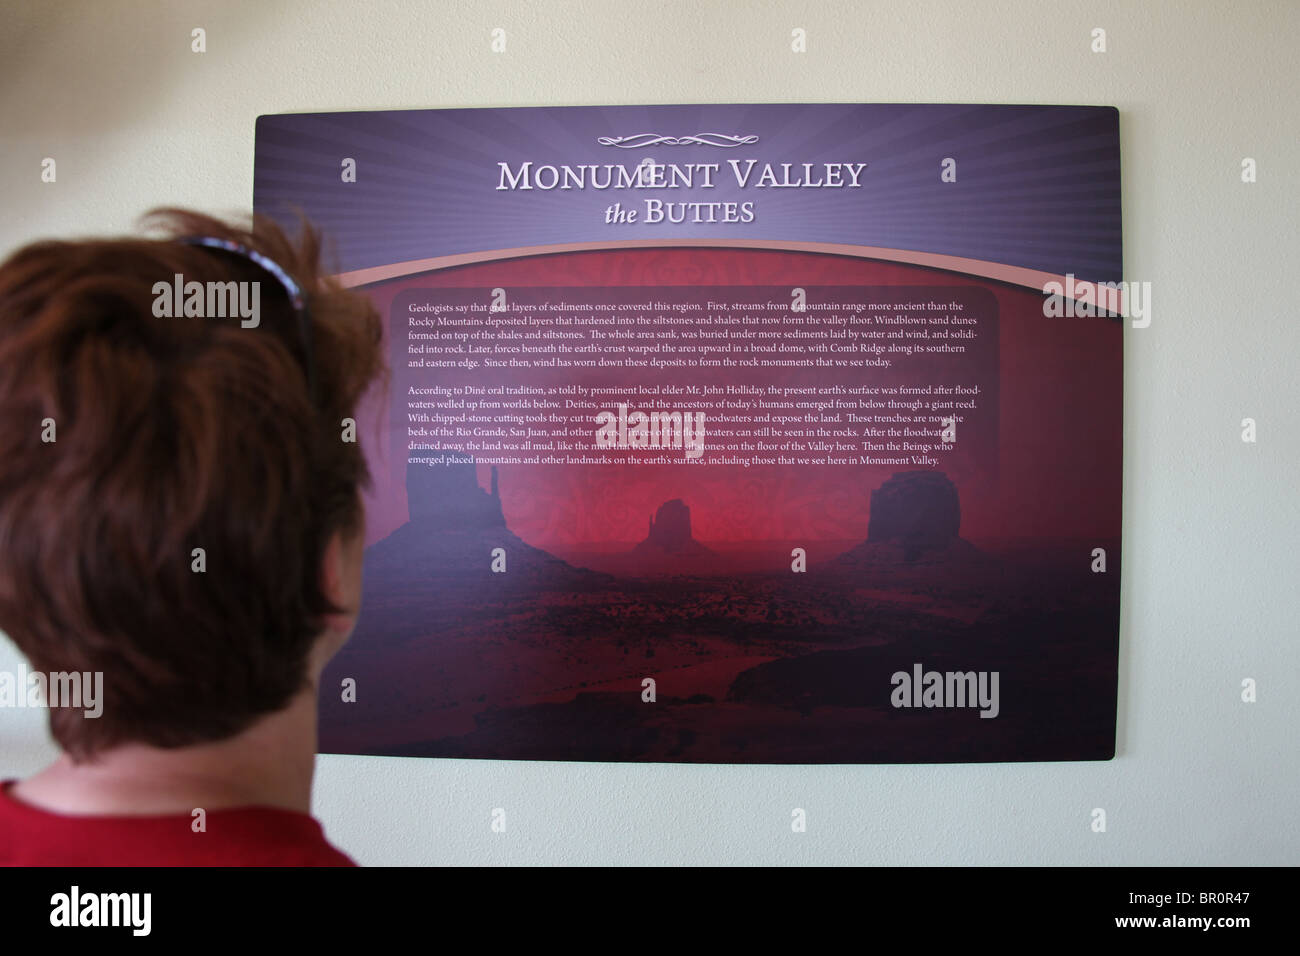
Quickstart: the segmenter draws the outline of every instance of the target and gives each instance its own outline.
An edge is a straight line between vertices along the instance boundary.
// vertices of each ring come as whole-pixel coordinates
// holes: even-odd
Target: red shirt
[[[0,866],[357,866],[354,861],[327,842],[321,824],[310,815],[285,809],[257,806],[206,811],[206,832],[193,831],[194,818],[187,814],[142,816],[71,816],[54,813],[17,801],[10,792],[13,780],[0,783]]]

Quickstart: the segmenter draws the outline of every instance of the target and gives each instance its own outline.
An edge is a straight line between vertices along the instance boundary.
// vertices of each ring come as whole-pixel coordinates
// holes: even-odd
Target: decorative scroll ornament
[[[756,143],[760,137],[753,135],[740,136],[717,133],[702,133],[692,136],[675,137],[646,133],[620,137],[598,137],[597,141],[601,145],[630,149],[664,145],[670,146],[701,145],[728,148]]]

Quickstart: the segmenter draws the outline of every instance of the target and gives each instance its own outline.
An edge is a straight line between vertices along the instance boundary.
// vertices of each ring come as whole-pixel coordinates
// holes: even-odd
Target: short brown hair
[[[128,741],[172,748],[226,738],[286,704],[305,685],[307,655],[333,608],[321,588],[320,569],[330,535],[356,531],[361,516],[359,490],[370,481],[360,444],[343,440],[343,425],[373,381],[387,378],[379,317],[371,302],[321,271],[321,236],[306,224],[296,245],[272,222],[257,216],[247,228],[185,210],[157,209],[144,218],[162,237],[33,242],[0,264],[0,624],[39,672],[104,672],[102,716],[91,720],[76,708],[50,708],[50,729],[61,747],[77,760]],[[155,285],[179,275],[187,282],[260,282],[260,324],[245,329],[238,318],[161,318],[154,315]],[[308,390],[298,313],[272,276],[244,257],[176,241],[187,236],[216,237],[244,245],[277,262],[308,294],[316,401]],[[206,571],[193,571],[195,548],[203,548]]]

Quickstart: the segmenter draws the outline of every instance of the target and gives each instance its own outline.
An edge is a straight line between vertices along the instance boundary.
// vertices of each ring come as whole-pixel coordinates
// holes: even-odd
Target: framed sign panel
[[[1123,332],[1118,112],[1105,107],[736,104],[427,110],[262,116],[257,123],[255,209],[291,226],[302,212],[332,239],[343,282],[368,294],[385,319],[391,383],[357,418],[371,468],[363,608],[355,634],[323,679],[321,745],[325,752],[468,758],[785,763],[922,762],[1107,759],[1114,754],[1120,573]]]

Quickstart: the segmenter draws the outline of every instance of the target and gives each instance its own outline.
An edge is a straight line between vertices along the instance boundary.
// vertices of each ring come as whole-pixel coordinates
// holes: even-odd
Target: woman
[[[0,626],[28,659],[31,674],[19,694],[43,686],[60,759],[28,779],[0,785],[0,864],[34,865],[355,865],[328,842],[309,809],[316,745],[316,703],[321,670],[353,631],[360,602],[364,517],[359,493],[369,477],[353,421],[362,393],[384,375],[380,318],[368,301],[320,272],[320,239],[309,227],[296,245],[267,220],[248,229],[182,210],[158,210],[147,218],[160,237],[32,243],[0,265]],[[99,680],[98,700],[63,700],[77,676],[88,698]]]

